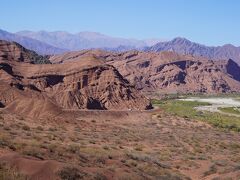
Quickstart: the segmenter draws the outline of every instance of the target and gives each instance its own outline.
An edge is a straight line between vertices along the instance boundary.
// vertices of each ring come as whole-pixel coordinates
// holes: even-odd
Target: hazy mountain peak
[[[237,47],[231,44],[226,44],[221,47],[230,48],[235,48]]]
[[[76,34],[83,35],[93,35],[104,36],[108,36],[98,32],[84,31],[83,31]]]
[[[57,47],[72,50],[92,49],[93,48],[118,48],[119,46],[123,46],[137,48],[142,48],[146,46],[148,46],[147,45],[144,40],[127,39],[108,36],[107,35],[96,32],[85,31],[74,34],[62,31],[49,32],[45,31],[36,32],[26,31],[22,31],[17,33],[19,35],[25,36],[31,38],[50,44]]]
[[[172,41],[191,41],[183,37],[174,37],[176,38],[172,39]]]
[[[147,46],[152,46],[160,42],[166,42],[167,40],[167,39],[153,38],[149,39],[145,39],[144,42],[145,42]]]
[[[175,38],[170,42],[177,43],[193,43],[191,41],[185,38],[181,37],[177,37]]]
[[[9,33],[7,31],[0,29],[0,33]]]
[[[40,54],[58,54],[66,51],[66,49],[58,48],[51,45],[47,43],[42,42],[36,39],[23,36],[16,34],[10,33],[6,31],[0,29],[0,38],[1,40],[12,41],[16,42],[29,49],[35,51]],[[23,33],[29,33],[32,31],[20,31]]]
[[[79,35],[77,36],[81,37],[91,40],[96,40],[102,38],[113,38],[111,37],[97,32],[83,31],[84,32],[80,32],[75,35]]]
[[[170,41],[166,42],[161,42],[147,49],[147,51],[153,51],[157,52],[166,51],[173,51],[180,54],[189,54],[195,56],[200,56],[215,60],[223,59],[228,60],[228,59],[232,59],[240,64],[240,48],[234,46],[230,44],[227,44],[223,46],[213,47],[200,44],[193,42],[185,38],[179,37],[177,37]]]

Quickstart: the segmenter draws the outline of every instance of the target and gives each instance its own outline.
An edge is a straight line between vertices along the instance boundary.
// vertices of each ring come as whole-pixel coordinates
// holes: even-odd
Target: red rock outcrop
[[[115,53],[96,50],[83,51],[65,54],[51,57],[50,60],[53,62],[80,61],[87,57],[92,57],[103,60],[117,68],[122,75],[137,87],[137,89],[146,92],[175,93],[215,93],[236,92],[240,92],[240,68],[233,60],[222,60],[214,61],[201,57],[194,57],[190,55],[182,55],[172,52],[159,52],[161,53],[147,52],[131,51],[120,53]]]
[[[0,40],[0,59],[2,60],[11,61],[24,62],[28,62],[34,64],[50,63],[50,61],[46,57],[39,55],[33,51],[31,51],[25,48],[19,44],[15,42],[10,42],[2,40]]]
[[[46,64],[36,65],[24,62],[30,62],[23,52],[14,51],[18,48],[13,44],[7,44],[5,48],[8,49],[8,57],[0,57],[0,101],[2,105],[17,112],[26,113],[30,114],[32,116],[51,109],[58,111],[59,108],[64,109],[107,109],[116,110],[137,109],[141,110],[150,108],[151,106],[149,100],[142,95],[111,65],[105,64],[100,60],[93,58],[86,59],[83,61],[71,62],[63,64]],[[19,55],[23,58],[19,61]]]

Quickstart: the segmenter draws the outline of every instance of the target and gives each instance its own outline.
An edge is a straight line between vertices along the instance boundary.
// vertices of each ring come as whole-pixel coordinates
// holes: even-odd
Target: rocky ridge
[[[172,39],[174,40],[164,42],[160,42],[152,46],[145,49],[145,50],[149,52],[153,52],[170,51],[185,55],[201,56],[210,59],[214,60],[229,59],[234,59],[239,65],[240,63],[240,47],[236,47],[230,44],[226,44],[222,46],[215,46],[217,47],[211,46],[206,46],[198,43],[192,42],[185,38],[181,38],[180,37],[176,38]]]
[[[50,58],[51,62],[56,63],[63,63],[69,61],[80,61],[85,57],[92,57],[103,60],[117,68],[122,75],[137,87],[137,89],[146,92],[173,93],[219,93],[240,92],[240,83],[239,79],[240,75],[240,66],[232,60],[221,60],[215,61],[202,57],[197,57],[190,55],[181,55],[174,52],[149,52],[131,51],[119,53],[108,52],[99,50],[90,50],[88,51],[82,51],[64,54],[65,55],[57,55]]]
[[[30,52],[19,51],[8,51],[8,56],[0,56],[0,92],[0,103],[5,107],[16,112],[39,116],[40,113],[49,112],[51,109],[57,112],[60,109],[97,109],[102,110],[107,109],[112,110],[137,109],[141,110],[151,108],[150,102],[142,95],[111,65],[105,64],[100,60],[94,58],[83,61],[64,63],[66,64],[44,64],[38,65],[30,64],[29,56],[25,56]],[[5,50],[10,48],[18,49],[18,45],[6,43]],[[19,60],[19,53],[21,58]]]

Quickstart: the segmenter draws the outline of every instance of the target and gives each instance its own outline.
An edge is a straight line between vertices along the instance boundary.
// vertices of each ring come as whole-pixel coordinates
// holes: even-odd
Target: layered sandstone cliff
[[[70,61],[80,61],[87,57],[93,57],[101,60],[117,68],[120,73],[140,90],[147,92],[174,93],[215,93],[236,92],[240,91],[240,66],[232,60],[222,60],[214,61],[201,57],[196,57],[189,55],[182,55],[172,52],[162,52],[158,53],[154,52],[147,52],[131,51],[119,53],[115,53],[97,50],[86,50],[83,51],[68,53],[51,57],[50,60],[54,63],[62,63]]]
[[[28,51],[19,51],[18,44],[16,48],[14,44],[9,44],[6,42],[6,48],[1,47],[0,52],[5,52],[4,56],[0,56],[0,101],[3,106],[22,112],[27,112],[33,114],[38,114],[37,110],[46,111],[49,109],[55,109],[59,108],[64,109],[99,109],[103,110],[107,109],[114,110],[123,110],[132,109],[141,110],[151,108],[150,101],[141,94],[111,65],[105,64],[101,61],[95,58],[90,58],[83,61],[64,63],[66,64],[46,64],[36,65],[28,63],[29,62]]]

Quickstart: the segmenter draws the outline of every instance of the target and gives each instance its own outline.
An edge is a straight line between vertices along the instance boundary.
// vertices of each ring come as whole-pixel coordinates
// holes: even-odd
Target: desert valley
[[[45,1],[25,1],[3,0],[0,33],[0,180],[76,180],[80,179],[93,180],[240,180],[240,57],[239,34],[240,27],[238,22],[240,14],[238,10],[240,4],[236,1],[231,3],[216,0],[210,1],[205,0],[199,1],[181,0],[137,2],[123,0],[119,2],[104,1]],[[84,31],[90,28],[94,31]]]
[[[25,48],[18,43],[0,40],[0,77],[1,131],[0,142],[1,177],[13,179],[156,179],[211,179],[220,177],[233,178],[239,177],[240,145],[240,129],[239,108],[223,107],[222,112],[227,110],[228,114],[193,109],[200,105],[204,107],[210,103],[193,101],[180,101],[176,99],[202,95],[202,97],[223,95],[227,93],[229,97],[240,98],[237,94],[240,90],[240,66],[232,60],[213,60],[203,57],[196,57],[192,55],[182,55],[175,52],[147,52],[136,50],[121,52],[115,52],[97,49],[68,52],[62,54],[43,56]]]

